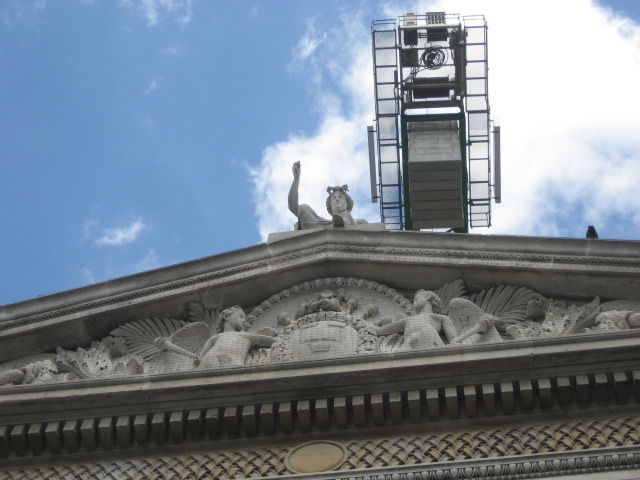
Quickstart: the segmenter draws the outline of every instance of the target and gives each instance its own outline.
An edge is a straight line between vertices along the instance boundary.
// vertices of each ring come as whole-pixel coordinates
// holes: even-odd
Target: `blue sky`
[[[494,209],[493,227],[472,233],[583,237],[587,224],[594,223],[603,238],[640,239],[640,150],[637,81],[640,75],[640,3],[633,1],[604,1],[597,5],[587,0],[532,2],[530,14],[510,11],[499,1],[258,1],[152,0],[102,1],[2,0],[0,12],[0,305],[261,243],[268,232],[290,229],[294,221],[285,204],[292,161],[303,161],[301,200],[321,208],[326,185],[348,183],[356,199],[356,215],[377,222],[379,206],[370,204],[365,129],[373,115],[369,25],[372,20],[397,16],[406,11],[444,10],[452,13],[485,14],[489,25],[490,90],[493,115],[499,116],[503,134],[503,203]],[[540,23],[550,10],[556,13],[541,35]]]

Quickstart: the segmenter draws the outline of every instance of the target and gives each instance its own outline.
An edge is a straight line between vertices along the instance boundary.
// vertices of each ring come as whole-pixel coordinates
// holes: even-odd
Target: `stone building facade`
[[[585,477],[630,478],[640,477],[640,246],[639,242],[438,234],[415,232],[331,229],[305,232],[251,247],[0,308],[0,478],[244,478],[273,477],[408,480],[416,479]]]

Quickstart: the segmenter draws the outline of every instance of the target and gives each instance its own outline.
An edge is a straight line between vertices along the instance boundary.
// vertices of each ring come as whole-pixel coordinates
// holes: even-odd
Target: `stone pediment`
[[[318,231],[298,237],[230,252],[78,289],[0,307],[0,363],[28,355],[51,352],[58,346],[68,349],[88,346],[91,342],[106,336],[115,328],[126,323],[156,316],[184,320],[189,302],[200,302],[211,309],[221,309],[238,304],[248,313],[275,293],[319,278],[338,277],[364,279],[382,284],[399,292],[410,300],[418,289],[434,290],[461,278],[469,292],[480,292],[500,285],[526,288],[546,298],[562,300],[577,304],[591,302],[598,296],[602,302],[615,300],[640,301],[640,264],[637,242],[529,238],[525,237],[469,236],[410,232]]]
[[[202,438],[222,438],[358,428],[484,415],[489,417],[559,409],[606,407],[621,408],[640,395],[639,359],[640,257],[637,242],[485,237],[407,232],[326,231],[303,235],[0,308],[0,456],[85,448],[173,443]]]
[[[49,383],[189,371],[275,362],[317,360],[512,341],[531,341],[584,333],[598,334],[635,329],[640,325],[640,303],[637,272],[640,268],[637,257],[629,256],[630,242],[593,242],[545,239],[544,249],[536,249],[532,239],[416,234],[409,232],[342,232],[313,233],[222,255],[2,308],[0,385]],[[223,316],[235,302],[241,319],[236,327],[225,329]],[[418,304],[417,291],[433,291],[435,299]],[[315,277],[325,272],[335,272],[346,276]],[[346,275],[365,272],[369,277]],[[555,243],[556,250],[551,254],[549,244]]]

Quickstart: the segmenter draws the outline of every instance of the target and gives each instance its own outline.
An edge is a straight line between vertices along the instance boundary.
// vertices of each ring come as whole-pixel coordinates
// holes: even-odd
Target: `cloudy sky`
[[[493,208],[493,228],[472,230],[472,234],[493,234],[583,237],[588,224],[595,224],[602,238],[640,240],[640,88],[640,1],[539,0],[530,4],[485,0],[406,1],[192,0],[49,1],[2,0],[0,12],[0,305],[265,242],[268,232],[291,230],[294,219],[285,206],[293,160],[302,162],[301,201],[323,210],[326,186],[348,183],[356,201],[355,215],[379,222],[378,205],[370,204],[366,131],[374,112],[369,24],[375,19],[396,17],[406,11],[484,14],[489,25],[490,98],[492,114],[499,117],[502,131],[503,203]]]

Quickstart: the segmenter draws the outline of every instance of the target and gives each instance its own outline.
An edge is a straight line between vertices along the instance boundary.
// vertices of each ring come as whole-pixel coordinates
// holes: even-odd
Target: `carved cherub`
[[[441,347],[445,345],[440,335],[443,331],[448,340],[452,341],[459,333],[451,319],[447,316],[441,314],[441,302],[439,297],[432,291],[419,290],[414,296],[414,311],[410,316],[396,320],[389,324],[376,328],[378,335],[382,336],[397,333],[404,333],[404,341],[402,349],[425,349]]]
[[[448,344],[471,344],[500,342],[504,339],[497,330],[503,323],[520,321],[524,316],[528,302],[534,293],[526,289],[507,286],[495,287],[471,297],[472,301],[461,297],[464,293],[464,284],[460,281],[454,281],[438,290],[446,300],[441,301],[440,296],[434,292],[419,290],[414,297],[414,307],[411,315],[377,327],[378,336],[390,336],[381,342],[381,349],[385,351],[438,348]],[[403,337],[397,338],[393,333],[404,333]],[[382,319],[381,324],[387,319]]]
[[[220,315],[223,326],[223,332],[213,336],[208,339],[194,362],[195,367],[210,368],[223,365],[243,365],[247,354],[252,347],[271,347],[275,339],[275,331],[269,331],[270,335],[247,332],[244,327],[245,313],[240,307],[234,306],[223,311]]]
[[[156,339],[155,343],[158,348],[164,351],[193,359],[193,366],[197,368],[212,368],[225,365],[243,365],[247,354],[253,347],[270,347],[275,339],[275,332],[268,332],[272,335],[266,335],[255,333],[247,332],[244,325],[245,315],[241,307],[235,306],[226,309],[220,313],[219,320],[222,326],[222,332],[214,335],[209,335],[202,336],[202,327],[197,324],[187,325],[170,337],[160,337]],[[193,330],[193,333],[198,332],[197,336],[184,334],[189,330]]]
[[[317,293],[312,297],[299,305],[295,318],[297,319],[309,314],[324,311],[342,312],[343,310],[340,300],[340,295],[330,290],[324,290],[323,292]]]

